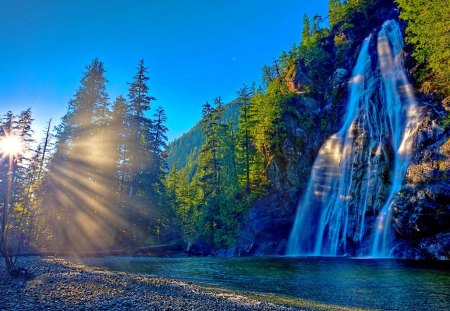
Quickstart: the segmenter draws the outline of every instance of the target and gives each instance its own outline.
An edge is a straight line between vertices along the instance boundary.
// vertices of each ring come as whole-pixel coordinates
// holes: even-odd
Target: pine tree
[[[180,202],[178,196],[178,190],[181,185],[181,180],[180,173],[177,169],[177,164],[173,163],[172,167],[163,180],[165,192],[165,215],[168,221],[166,232],[169,241],[172,240],[179,240],[182,235],[182,224],[183,216],[180,210]]]
[[[203,117],[201,122],[202,126],[202,134],[205,140],[200,153],[198,161],[198,168],[194,177],[193,183],[197,182],[202,192],[202,201],[199,226],[201,232],[207,232],[210,243],[214,243],[215,219],[218,209],[218,196],[220,196],[222,188],[221,179],[222,175],[220,161],[219,139],[223,111],[223,107],[220,97],[214,99],[216,107],[214,108],[207,102],[203,105],[202,114]]]
[[[114,196],[111,175],[114,168],[113,158],[108,157],[114,147],[107,131],[110,127],[110,116],[104,65],[99,59],[94,59],[86,69],[80,83],[81,84],[74,97],[69,103],[69,109],[58,129],[55,155],[49,163],[49,174],[45,185],[47,194],[43,203],[51,212],[48,220],[56,240],[55,247],[81,249],[91,249],[97,247],[107,247],[113,243],[112,238],[114,211],[111,207]],[[95,239],[91,239],[93,234],[97,235]]]
[[[333,27],[342,20],[342,8],[343,6],[341,0],[329,0],[328,8],[329,22],[331,27]]]
[[[207,102],[203,105],[202,114],[202,133],[205,139],[205,141],[202,147],[199,160],[200,164],[199,170],[201,171],[200,180],[205,186],[203,190],[205,199],[210,197],[214,197],[220,193],[220,169],[218,157],[219,147],[219,134],[220,120],[223,111],[221,105],[220,98],[216,98],[214,101],[220,105],[214,108]]]
[[[31,117],[31,111],[29,109],[22,112],[19,116],[15,116],[11,111],[7,112],[0,125],[0,140],[2,145],[5,144],[0,150],[0,250],[0,254],[4,258],[7,270],[10,274],[17,275],[19,272],[15,265],[12,252],[18,250],[18,246],[23,246],[24,238],[25,220],[29,211],[29,206],[25,206],[22,202],[27,192],[31,179],[27,173],[27,161],[24,155],[31,151],[29,146],[32,142]],[[21,150],[12,151],[8,149],[11,143],[21,144]]]
[[[421,84],[422,91],[427,92],[435,91],[443,97],[448,96],[445,101],[447,105],[447,110],[450,106],[450,33],[450,6],[448,1],[442,0],[437,1],[419,0],[395,0],[401,10],[400,17],[404,20],[408,21],[408,25],[406,29],[406,42],[411,43],[415,49],[412,55],[419,65],[420,70],[415,73],[415,77]]]
[[[164,110],[162,107],[158,107],[155,112],[150,131],[150,151],[152,159],[151,174],[149,177],[151,182],[150,184],[154,203],[153,207],[159,216],[156,222],[157,228],[156,227],[157,236],[159,241],[164,236],[168,229],[170,221],[169,217],[172,217],[171,210],[167,208],[165,200],[166,196],[166,190],[164,186],[164,180],[167,173],[167,155],[166,151],[167,145],[167,132],[168,130],[165,124],[167,118]]]
[[[238,131],[237,135],[238,139],[238,147],[237,149],[239,165],[241,167],[238,174],[240,179],[244,185],[245,191],[248,195],[251,191],[250,180],[250,154],[252,151],[250,132],[251,123],[249,113],[250,98],[251,94],[247,86],[243,86],[243,88],[239,91],[237,95],[241,105],[239,117],[238,122]]]
[[[69,100],[69,106],[67,114],[63,117],[63,121],[59,128],[57,133],[58,141],[56,154],[56,158],[62,161],[68,161],[77,162],[80,167],[83,166],[82,173],[85,179],[95,183],[95,177],[102,173],[98,171],[104,161],[92,161],[93,158],[104,158],[104,152],[109,150],[103,145],[104,139],[104,131],[109,123],[108,96],[106,92],[106,85],[107,80],[104,76],[105,72],[103,63],[95,58],[87,68],[80,82],[81,84],[73,99]]]
[[[130,127],[134,136],[130,141],[130,152],[131,176],[129,193],[131,197],[138,192],[148,195],[149,186],[148,181],[149,170],[151,166],[150,144],[151,142],[150,138],[151,120],[144,114],[151,109],[151,101],[156,99],[148,94],[149,90],[146,82],[150,79],[147,75],[147,69],[144,65],[144,61],[142,59],[138,65],[137,72],[133,79],[133,82],[129,83],[129,93],[130,113],[132,117]]]
[[[51,120],[53,119],[50,119],[44,132],[43,142],[39,143],[38,147],[34,152],[27,170],[27,177],[28,183],[22,198],[27,210],[27,226],[25,235],[26,239],[24,249],[31,252],[32,248],[41,246],[48,237],[48,231],[44,217],[46,213],[42,209],[42,201],[45,196],[44,187],[42,186],[43,182],[47,176],[47,172],[46,168],[50,157],[50,151],[52,147]]]
[[[153,178],[156,188],[160,188],[165,175],[167,172],[167,163],[166,159],[167,155],[165,151],[166,151],[167,147],[167,133],[168,129],[165,124],[167,120],[167,117],[163,108],[159,106],[154,113],[154,117],[150,131],[151,150],[153,161],[153,165],[152,170],[154,174]]]
[[[113,146],[111,157],[116,168],[112,177],[115,181],[116,196],[118,200],[118,206],[122,207],[124,198],[124,194],[129,177],[129,168],[130,164],[129,153],[130,151],[129,140],[132,135],[129,128],[130,123],[129,108],[124,97],[120,96],[116,98],[113,106],[110,132],[113,134],[112,141]]]
[[[310,21],[307,15],[305,14],[304,13],[303,20],[303,28],[302,32],[301,45],[307,46],[310,42],[311,32]]]

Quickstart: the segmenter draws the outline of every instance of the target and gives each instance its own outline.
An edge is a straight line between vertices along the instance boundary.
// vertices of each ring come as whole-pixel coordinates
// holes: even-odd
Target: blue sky
[[[96,57],[104,62],[108,81],[107,89],[112,102],[117,95],[127,95],[128,89],[127,84],[135,73],[138,61],[143,58],[149,70],[150,94],[158,99],[153,105],[164,107],[168,116],[169,138],[174,139],[191,128],[200,119],[202,103],[220,95],[225,102],[233,100],[238,89],[245,83],[260,82],[262,65],[271,63],[283,50],[289,50],[293,43],[299,42],[302,26],[301,21],[304,13],[311,17],[315,14],[326,15],[328,0],[309,1],[295,0],[270,0],[249,1],[241,0],[181,1],[107,0],[103,1],[87,0],[0,0],[0,115],[11,109],[15,114],[31,106],[35,120],[35,129],[39,134],[50,117],[54,119],[54,125],[65,114],[68,101],[76,92],[85,67]]]

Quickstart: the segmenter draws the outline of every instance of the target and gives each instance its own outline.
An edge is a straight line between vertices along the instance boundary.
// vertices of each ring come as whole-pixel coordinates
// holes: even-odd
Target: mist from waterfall
[[[420,119],[420,113],[414,98],[414,91],[408,81],[402,65],[402,49],[404,45],[400,29],[395,21],[390,20],[385,22],[378,34],[369,36],[363,43],[349,83],[349,93],[345,118],[341,129],[324,143],[313,166],[307,188],[299,204],[293,228],[288,242],[287,255],[337,256],[352,253],[361,256],[388,257],[393,244],[392,219],[393,209],[392,200],[399,190],[411,157],[412,135]]]

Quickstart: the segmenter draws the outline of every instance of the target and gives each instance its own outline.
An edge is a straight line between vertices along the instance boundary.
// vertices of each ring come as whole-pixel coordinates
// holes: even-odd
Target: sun
[[[4,155],[15,156],[17,156],[23,154],[24,150],[24,145],[23,141],[19,136],[13,135],[7,135],[0,138],[0,153]]]

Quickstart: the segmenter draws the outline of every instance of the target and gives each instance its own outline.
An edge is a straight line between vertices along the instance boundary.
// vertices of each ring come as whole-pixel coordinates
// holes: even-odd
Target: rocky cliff
[[[403,186],[394,201],[394,227],[396,231],[398,243],[394,255],[398,257],[409,258],[442,259],[450,259],[450,133],[449,128],[443,129],[439,126],[439,120],[444,111],[437,106],[423,103],[424,107],[427,111],[415,140],[416,154],[408,168]]]
[[[248,216],[246,223],[236,246],[226,254],[232,255],[283,255],[285,251],[288,237],[294,221],[298,200],[301,192],[305,187],[310,174],[312,165],[323,141],[337,125],[332,123],[333,117],[328,108],[322,110],[318,101],[307,97],[299,96],[289,104],[283,115],[281,121],[284,125],[285,138],[281,147],[281,151],[271,164],[268,170],[268,175],[271,181],[271,187],[270,194],[262,198],[255,203]]]
[[[393,256],[403,258],[438,259],[450,259],[450,131],[441,127],[439,122],[444,112],[440,105],[422,102],[421,106],[425,116],[414,139],[415,154],[408,168],[403,185],[394,200],[394,222],[396,245]],[[275,160],[270,169],[274,192],[257,201],[251,211],[236,247],[225,254],[232,255],[283,255],[286,249],[286,245],[293,223],[298,202],[309,176],[318,149],[326,137],[328,131],[322,130],[319,122],[313,122],[307,133],[297,117],[288,114],[283,117],[288,125],[289,134],[284,144],[282,157]],[[321,112],[310,112],[312,116],[320,119]],[[379,191],[382,192],[385,185],[381,185]]]
[[[243,255],[261,255],[284,254],[288,237],[294,220],[299,198],[302,194],[311,171],[311,167],[323,142],[339,125],[336,116],[343,114],[341,101],[347,96],[345,82],[348,78],[348,69],[338,68],[328,83],[333,84],[334,93],[323,102],[301,97],[287,109],[282,119],[286,126],[286,138],[283,143],[282,152],[271,164],[268,174],[272,182],[272,190],[270,194],[256,202],[249,215],[237,245],[226,254]],[[450,168],[449,161],[450,153],[449,128],[443,128],[441,122],[446,114],[441,103],[424,99],[419,104],[423,118],[413,138],[413,158],[409,165],[401,189],[395,196],[393,202],[394,210],[393,215],[395,242],[393,255],[397,257],[409,258],[450,259]],[[381,181],[373,190],[373,201],[365,216],[367,221],[374,220],[374,211],[379,211],[381,203],[375,201],[385,199],[389,195],[387,189],[393,181],[387,174],[389,167],[389,160],[392,156],[386,148],[383,159],[379,161],[378,169]],[[368,245],[360,245],[356,232],[347,232],[347,239],[350,250],[368,248]],[[349,223],[354,223],[361,216],[356,206],[350,205]],[[355,148],[366,149],[364,137],[365,130],[361,127],[360,142],[357,138]],[[354,169],[361,172],[367,168],[355,158]],[[350,192],[354,198],[360,196],[355,190]],[[367,225],[365,234],[374,229]],[[362,172],[360,178],[365,178]],[[350,251],[354,255],[358,254]]]

